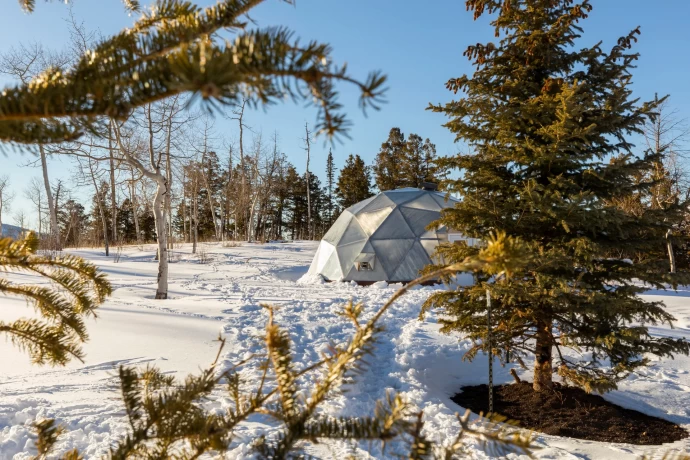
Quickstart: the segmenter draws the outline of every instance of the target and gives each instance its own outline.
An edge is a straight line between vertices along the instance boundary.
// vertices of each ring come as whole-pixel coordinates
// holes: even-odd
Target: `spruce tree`
[[[420,187],[423,182],[436,182],[437,169],[435,164],[436,156],[435,145],[431,143],[429,139],[424,140],[419,135],[411,133],[407,139],[399,128],[391,128],[387,141],[383,143],[372,168],[377,186],[380,191],[391,190],[406,187]]]
[[[327,157],[326,174],[326,225],[329,226],[335,221],[335,217],[338,213],[334,195],[335,187],[335,171],[334,160],[331,149]]]
[[[340,201],[341,208],[347,208],[360,201],[372,196],[371,187],[371,177],[369,169],[359,155],[354,155],[350,154],[345,165],[342,169],[338,178],[336,193]]]
[[[468,355],[470,359],[480,350],[487,351],[486,289],[491,290],[493,337],[491,353],[498,356],[534,357],[534,390],[541,391],[552,387],[553,372],[591,392],[615,389],[617,382],[648,362],[647,356],[669,356],[690,351],[687,341],[650,335],[648,325],[674,321],[661,302],[649,302],[637,296],[647,287],[662,288],[686,280],[682,275],[669,275],[668,262],[655,256],[631,263],[607,255],[632,251],[654,254],[665,247],[665,233],[680,220],[684,203],[675,202],[662,208],[649,207],[636,216],[610,203],[614,198],[649,189],[655,182],[633,180],[651,169],[660,157],[651,149],[635,156],[630,136],[640,134],[646,120],[653,117],[659,101],[641,104],[632,97],[631,72],[638,55],[630,50],[640,32],[637,28],[606,51],[601,43],[588,47],[575,46],[582,30],[579,24],[593,8],[588,0],[466,0],[466,5],[476,19],[490,13],[498,42],[470,46],[464,54],[476,68],[473,75],[448,80],[446,87],[462,98],[429,108],[450,118],[445,126],[474,151],[442,160],[441,165],[465,172],[459,179],[445,181],[446,188],[461,195],[461,203],[442,215],[442,223],[473,238],[486,239],[491,231],[503,231],[526,242],[533,255],[523,273],[509,281],[480,276],[474,286],[436,294],[427,301],[425,308],[442,307],[444,332],[461,332],[475,342]],[[461,259],[476,250],[463,244],[443,247],[440,251],[450,263]],[[574,349],[583,355],[580,359],[566,349]]]
[[[403,167],[406,155],[406,144],[405,137],[399,128],[395,127],[390,130],[388,138],[381,146],[379,153],[377,154],[373,169],[376,185],[380,191],[392,190],[406,186],[406,181],[404,176]]]

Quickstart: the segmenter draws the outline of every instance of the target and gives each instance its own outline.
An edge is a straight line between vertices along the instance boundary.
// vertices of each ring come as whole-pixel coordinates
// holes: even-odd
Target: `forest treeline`
[[[144,157],[150,145],[158,153],[161,171],[171,185],[163,203],[168,219],[166,227],[169,248],[176,242],[195,243],[206,241],[262,241],[288,239],[320,239],[344,209],[373,195],[375,191],[406,187],[420,187],[424,181],[437,181],[439,177],[434,144],[413,133],[407,139],[398,127],[392,128],[371,166],[358,155],[350,155],[338,167],[329,148],[322,181],[316,171],[300,171],[290,161],[276,132],[269,137],[250,131],[243,121],[243,106],[236,112],[241,143],[228,141],[214,128],[214,120],[206,115],[190,115],[179,110],[182,101],[171,104],[161,104],[142,111],[122,128],[127,144],[138,157]],[[48,157],[62,154],[72,160],[74,181],[67,184],[61,180],[50,182],[52,207],[42,182],[34,178],[23,191],[34,207],[8,213],[14,196],[9,192],[11,180],[6,176],[0,178],[0,223],[3,213],[13,223],[22,228],[30,228],[42,235],[43,246],[54,249],[88,246],[140,244],[156,241],[156,227],[153,207],[156,193],[156,183],[121,158],[113,131],[103,140],[95,137],[56,148],[46,148]],[[53,208],[58,229],[53,232],[51,214]],[[297,138],[304,146],[306,138]],[[248,131],[252,138],[246,141]]]

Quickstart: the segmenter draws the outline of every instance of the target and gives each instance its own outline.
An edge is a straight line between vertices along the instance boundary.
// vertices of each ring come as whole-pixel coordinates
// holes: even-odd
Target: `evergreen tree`
[[[379,190],[383,191],[406,187],[412,187],[419,188],[423,182],[437,182],[436,149],[429,139],[424,140],[419,135],[412,133],[406,140],[404,135],[399,128],[392,128],[387,141],[381,145],[381,149],[377,155],[373,168],[376,184]]]
[[[350,153],[345,165],[341,170],[338,180],[335,192],[340,202],[341,208],[346,208],[373,195],[371,191],[371,175],[369,169],[359,155],[354,156]]]
[[[326,211],[325,217],[326,225],[330,227],[334,221],[338,214],[338,212],[334,194],[335,190],[335,173],[336,169],[334,165],[334,160],[331,149],[329,152],[327,159],[326,172],[326,189],[325,193],[326,197]]]
[[[403,173],[405,181],[404,186],[420,188],[423,182],[437,182],[436,151],[435,145],[431,143],[429,139],[423,140],[419,135],[412,133],[408,138],[405,148],[406,155],[400,167]]]
[[[403,166],[406,155],[406,144],[405,137],[399,128],[395,127],[390,130],[388,138],[382,145],[375,162],[373,169],[376,185],[380,191],[391,190],[406,186],[407,182],[404,177]]]
[[[73,199],[70,199],[61,205],[58,211],[58,223],[60,230],[61,241],[63,247],[71,247],[76,248],[80,247],[86,236],[87,229],[89,228],[90,222],[89,216],[86,214],[84,206]]]
[[[631,71],[638,54],[629,51],[640,30],[634,30],[606,52],[600,44],[582,48],[575,44],[582,30],[578,25],[592,9],[589,0],[467,0],[466,5],[476,18],[491,13],[498,43],[472,45],[464,52],[476,68],[474,75],[449,80],[446,88],[465,97],[447,104],[429,107],[451,119],[445,125],[458,139],[469,144],[475,152],[444,159],[440,164],[465,172],[459,179],[445,181],[449,190],[459,193],[463,201],[442,215],[441,223],[472,237],[485,240],[491,231],[499,230],[523,240],[534,254],[524,271],[509,281],[480,276],[474,286],[432,295],[425,307],[443,307],[443,332],[462,332],[475,342],[467,357],[487,348],[486,289],[490,289],[494,330],[491,353],[500,356],[534,356],[534,390],[541,391],[552,387],[553,373],[590,391],[607,391],[640,366],[647,365],[649,355],[666,356],[690,351],[686,340],[651,336],[647,326],[674,321],[661,302],[650,302],[637,296],[646,289],[640,283],[660,289],[688,278],[669,274],[668,262],[655,257],[634,262],[606,257],[612,252],[636,251],[654,253],[664,249],[666,232],[682,218],[683,203],[676,201],[658,209],[646,208],[636,216],[610,203],[614,198],[648,189],[654,182],[633,180],[653,168],[660,156],[651,149],[636,158],[628,135],[640,132],[646,120],[653,115],[659,101],[640,105],[631,96]],[[462,244],[441,248],[446,261],[455,262],[476,251]],[[578,359],[566,351],[573,347],[588,358]],[[555,348],[558,365],[553,366]]]
[[[111,223],[111,213],[109,203],[108,185],[105,181],[101,181],[98,192],[94,194],[92,198],[91,213],[89,221],[91,227],[90,230],[93,242],[98,244],[102,244],[106,238],[105,231],[108,236],[112,234]]]
[[[125,198],[118,208],[117,216],[118,234],[122,241],[126,243],[137,242],[136,228],[134,220],[134,214],[131,202],[129,198]]]

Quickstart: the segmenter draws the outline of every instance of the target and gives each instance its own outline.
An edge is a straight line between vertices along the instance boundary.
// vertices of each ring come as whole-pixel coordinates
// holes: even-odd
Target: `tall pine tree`
[[[431,143],[429,139],[424,140],[418,135],[413,133],[406,139],[400,128],[391,128],[387,141],[383,143],[372,168],[377,186],[380,191],[392,190],[405,187],[420,187],[423,182],[437,182],[436,154],[435,145]]]
[[[553,373],[589,391],[606,391],[648,360],[648,355],[667,356],[690,351],[685,340],[650,335],[648,325],[674,321],[661,302],[649,302],[637,296],[648,286],[659,288],[682,279],[669,273],[667,261],[655,256],[634,262],[607,257],[614,252],[626,253],[631,249],[657,255],[665,246],[665,234],[681,217],[681,202],[658,209],[648,208],[636,216],[610,203],[612,199],[651,187],[654,183],[634,181],[660,159],[652,149],[636,157],[629,136],[640,133],[645,121],[654,114],[658,101],[641,105],[632,97],[631,71],[638,56],[629,50],[640,31],[636,29],[607,51],[600,44],[582,48],[575,45],[582,31],[578,24],[591,12],[590,1],[556,0],[466,0],[466,5],[476,18],[489,13],[499,42],[469,46],[465,54],[476,68],[474,75],[449,80],[446,87],[462,97],[450,103],[429,107],[449,117],[445,127],[473,148],[473,152],[442,160],[441,165],[465,172],[459,179],[446,181],[447,189],[459,193],[463,201],[442,215],[442,223],[474,238],[486,239],[493,230],[523,239],[534,255],[523,272],[509,280],[480,277],[474,286],[436,294],[428,300],[425,308],[442,307],[444,332],[462,332],[475,342],[467,357],[487,348],[486,289],[491,291],[494,334],[491,352],[505,359],[506,355],[535,357],[533,387],[538,392],[552,387]],[[450,262],[460,260],[477,249],[457,244],[440,250]]]
[[[329,152],[327,159],[326,172],[326,209],[325,222],[328,227],[333,223],[338,214],[338,211],[334,196],[335,188],[335,173],[336,169],[334,165],[334,160],[331,149]]]
[[[347,208],[360,201],[372,196],[371,187],[371,177],[369,169],[359,155],[354,155],[350,154],[345,165],[341,170],[337,183],[336,194],[340,201],[341,208]]]
[[[399,128],[395,127],[390,130],[388,138],[382,145],[374,163],[373,170],[377,187],[382,191],[391,190],[407,186],[404,175],[403,166],[406,154],[406,144],[405,137]]]

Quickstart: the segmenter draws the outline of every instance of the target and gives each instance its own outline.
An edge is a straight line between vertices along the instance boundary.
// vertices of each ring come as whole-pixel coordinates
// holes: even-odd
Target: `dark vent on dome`
[[[438,184],[430,182],[422,182],[421,187],[423,190],[430,191],[437,191],[438,189]]]

